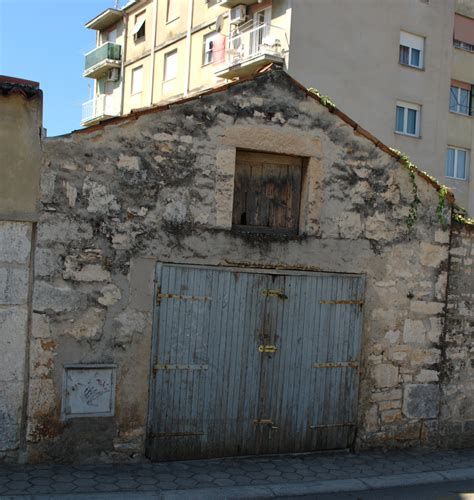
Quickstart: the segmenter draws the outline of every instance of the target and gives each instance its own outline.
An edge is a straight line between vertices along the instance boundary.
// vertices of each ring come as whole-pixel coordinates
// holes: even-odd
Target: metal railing
[[[226,50],[226,64],[231,65],[238,64],[250,59],[263,55],[271,55],[284,57],[288,50],[289,46],[286,31],[282,28],[266,23],[258,25],[252,20],[235,29],[231,34],[229,38]]]
[[[119,115],[120,111],[120,104],[118,103],[116,97],[115,100],[112,96],[106,95],[101,95],[82,104],[82,117],[81,124],[92,120],[96,118],[108,116],[115,116]]]
[[[110,42],[107,42],[102,45],[96,48],[89,52],[85,56],[85,71],[105,60],[112,60],[121,61],[121,45]]]

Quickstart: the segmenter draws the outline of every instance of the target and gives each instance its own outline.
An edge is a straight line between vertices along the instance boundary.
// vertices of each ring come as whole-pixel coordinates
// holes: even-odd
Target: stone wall
[[[444,351],[444,357],[440,375],[442,383],[441,426],[441,441],[444,446],[474,446],[474,283],[474,227],[455,223],[452,228],[448,285],[446,329],[441,343]]]
[[[25,390],[25,355],[27,351],[28,314],[29,292],[30,256],[32,226],[31,223],[5,222],[0,221],[0,351],[1,355],[0,372],[0,446],[0,459],[14,460],[18,458],[21,429],[23,402]]]
[[[408,173],[395,158],[375,145],[373,141],[353,129],[357,125],[332,113],[281,72],[276,70],[218,92],[167,108],[113,121],[108,125],[46,141],[45,148],[35,265],[28,421],[28,455],[30,461],[51,460],[121,459],[143,453],[147,421],[154,268],[157,261],[189,264],[275,266],[364,274],[367,278],[360,376],[358,447],[437,445],[440,402],[440,376],[446,353],[441,340],[446,292],[449,228],[440,226],[435,211],[439,196],[432,185],[416,175],[421,202],[415,227],[409,232],[406,221],[414,195]],[[237,148],[307,157],[299,235],[291,238],[240,233],[231,230],[235,157]],[[61,410],[64,365],[72,363],[114,363],[117,367],[116,405],[114,417],[64,419]]]

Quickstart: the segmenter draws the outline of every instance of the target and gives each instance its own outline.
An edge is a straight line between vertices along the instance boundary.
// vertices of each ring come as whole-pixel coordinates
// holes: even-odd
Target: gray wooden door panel
[[[358,384],[357,365],[360,347],[361,315],[364,282],[362,277],[345,275],[247,272],[233,269],[160,265],[157,272],[159,306],[156,311],[153,353],[154,365],[170,365],[157,371],[152,384],[147,452],[152,459],[166,459],[292,452],[349,447],[354,437]],[[259,346],[265,346],[271,352],[259,352]]]

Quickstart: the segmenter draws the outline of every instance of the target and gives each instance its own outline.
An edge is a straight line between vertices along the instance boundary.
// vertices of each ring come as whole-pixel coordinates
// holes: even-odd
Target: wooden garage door
[[[157,268],[157,287],[153,345],[153,373],[147,445],[148,456],[154,460],[293,452],[345,448],[352,444],[355,429],[363,288],[363,277],[337,274],[255,271],[248,272],[238,269],[160,264]]]

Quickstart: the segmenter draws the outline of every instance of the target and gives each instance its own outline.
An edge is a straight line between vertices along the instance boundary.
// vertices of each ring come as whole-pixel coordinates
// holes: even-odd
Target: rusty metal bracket
[[[270,429],[274,430],[278,429],[278,426],[275,426],[274,422],[270,419],[254,419],[253,422],[254,425],[266,425],[270,427]]]
[[[285,294],[283,290],[269,289],[263,289],[261,293],[265,297],[276,297],[285,300],[289,297]]]
[[[319,363],[315,363],[313,364],[313,368],[337,368],[346,367],[358,369],[359,365],[360,364],[356,361],[349,361],[345,362],[333,362]]]
[[[363,305],[364,303],[364,301],[358,300],[322,300],[321,299],[320,304],[348,304]]]
[[[261,345],[258,347],[258,351],[261,353],[274,353],[278,351],[278,349],[276,346],[272,345]]]
[[[154,374],[155,373],[160,370],[208,370],[208,364],[161,364],[159,363],[154,365],[153,370]]]
[[[171,299],[184,300],[201,301],[205,302],[206,301],[210,301],[213,299],[210,297],[205,296],[183,295],[167,293],[157,293],[156,298],[156,304],[160,306],[162,298],[163,299]]]

